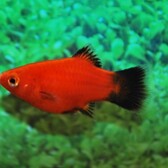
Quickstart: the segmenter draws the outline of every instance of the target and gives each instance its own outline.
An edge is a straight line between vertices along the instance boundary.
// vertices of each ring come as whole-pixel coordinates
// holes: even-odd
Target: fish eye
[[[19,78],[13,76],[8,79],[8,84],[12,87],[17,87],[19,83]]]

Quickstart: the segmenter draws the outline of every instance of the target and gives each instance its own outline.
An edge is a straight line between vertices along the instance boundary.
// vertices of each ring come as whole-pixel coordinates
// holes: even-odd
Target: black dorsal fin
[[[81,113],[90,117],[93,118],[93,111],[95,104],[96,103],[90,103],[86,105],[83,109],[79,109],[79,110]]]
[[[96,66],[99,67],[101,67],[101,62],[100,61],[93,52],[90,48],[91,47],[88,46],[84,47],[78,50],[73,56],[74,57],[80,57],[90,61],[91,62]]]

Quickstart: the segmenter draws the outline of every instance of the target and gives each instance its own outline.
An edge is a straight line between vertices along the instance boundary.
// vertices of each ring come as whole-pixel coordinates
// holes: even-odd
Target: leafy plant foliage
[[[53,115],[42,112],[9,95],[9,93],[1,87],[0,93],[0,168],[28,168],[84,168],[88,167],[95,168],[136,168],[151,168],[155,167],[160,168],[166,168],[168,164],[168,131],[167,127],[168,123],[168,99],[167,86],[168,80],[167,76],[168,72],[168,4],[166,0],[159,1],[153,0],[140,1],[130,0],[83,1],[26,0],[23,2],[19,0],[0,0],[0,72],[29,63],[44,60],[69,57],[80,48],[86,45],[90,44],[100,59],[104,68],[111,70],[119,70],[138,65],[146,67],[147,77],[146,81],[149,92],[144,106],[140,112],[130,112],[105,102],[96,104],[95,115],[94,120],[80,114],[68,115]]]

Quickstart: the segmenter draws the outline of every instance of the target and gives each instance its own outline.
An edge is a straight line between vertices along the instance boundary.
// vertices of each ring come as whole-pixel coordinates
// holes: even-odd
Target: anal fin
[[[96,103],[90,103],[86,105],[83,109],[79,109],[79,110],[81,113],[90,117],[93,118],[93,111],[95,104]]]

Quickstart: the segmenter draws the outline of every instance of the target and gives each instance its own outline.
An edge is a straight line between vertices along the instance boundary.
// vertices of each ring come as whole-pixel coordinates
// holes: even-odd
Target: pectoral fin
[[[56,96],[50,93],[43,91],[41,91],[39,92],[42,99],[46,100],[55,101],[56,100]]]

